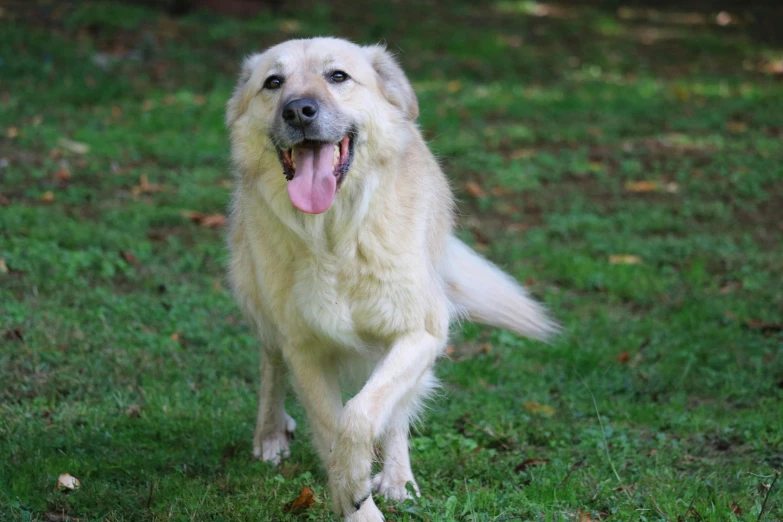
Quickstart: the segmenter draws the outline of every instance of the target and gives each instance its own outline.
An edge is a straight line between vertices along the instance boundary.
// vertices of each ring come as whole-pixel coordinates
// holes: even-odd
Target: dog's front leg
[[[319,356],[305,349],[294,348],[285,352],[292,379],[292,383],[299,399],[306,411],[310,430],[313,434],[314,444],[325,467],[328,466],[330,454],[337,432],[337,428],[342,409],[342,400],[340,392],[337,369],[332,361],[329,361],[327,357]]]
[[[394,343],[386,356],[375,369],[365,385],[357,395],[346,404],[341,417],[329,468],[330,486],[335,510],[351,521],[380,520],[369,505],[377,511],[371,497],[372,485],[371,479],[372,447],[374,440],[387,430],[394,408],[419,386],[421,379],[430,369],[446,342],[445,335],[441,337],[425,332],[404,335]],[[366,510],[372,512],[375,518],[362,514]]]

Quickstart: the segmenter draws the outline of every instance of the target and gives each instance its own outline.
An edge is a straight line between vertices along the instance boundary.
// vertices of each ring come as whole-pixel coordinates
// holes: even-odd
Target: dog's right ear
[[[389,53],[383,45],[374,45],[363,48],[380,80],[381,89],[384,95],[389,102],[401,110],[408,120],[413,121],[418,117],[419,112],[418,101],[414,91],[404,72],[391,53]]]
[[[246,58],[243,63],[237,84],[232,95],[227,104],[226,111],[226,123],[227,127],[231,128],[238,118],[245,112],[252,97],[252,93],[246,88],[247,84],[251,77],[254,70],[260,62],[261,56],[259,53]]]

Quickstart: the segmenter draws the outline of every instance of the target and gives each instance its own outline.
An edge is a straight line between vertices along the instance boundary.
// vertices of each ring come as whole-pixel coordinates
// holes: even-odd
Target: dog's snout
[[[311,123],[317,118],[319,107],[315,100],[308,98],[300,98],[287,102],[283,109],[282,115],[284,120],[290,125],[296,127],[303,127]]]

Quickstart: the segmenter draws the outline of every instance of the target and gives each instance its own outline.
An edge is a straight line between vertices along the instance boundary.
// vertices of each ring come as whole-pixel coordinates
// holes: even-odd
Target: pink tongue
[[[335,145],[327,143],[294,147],[293,156],[296,166],[294,178],[288,182],[287,187],[291,202],[300,211],[312,214],[319,214],[325,212],[333,202],[336,192],[336,180],[332,168]]]

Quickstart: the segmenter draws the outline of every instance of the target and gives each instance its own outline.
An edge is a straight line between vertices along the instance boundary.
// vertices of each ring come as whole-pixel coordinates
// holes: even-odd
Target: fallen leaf
[[[737,515],[741,515],[743,514],[743,510],[740,506],[736,501],[732,501],[730,504],[731,512]]]
[[[63,167],[59,168],[55,173],[55,177],[58,181],[65,182],[69,181],[71,179],[71,175],[69,170],[67,169],[69,168],[63,166]]]
[[[137,265],[139,262],[135,255],[130,252],[126,251],[120,251],[120,256],[123,260],[132,265]]]
[[[45,203],[51,203],[55,201],[55,197],[53,192],[51,191],[46,191],[41,197],[41,201]]]
[[[524,408],[529,412],[533,414],[539,414],[545,416],[552,416],[555,412],[554,408],[548,405],[542,404],[535,401],[530,401],[523,404]]]
[[[658,190],[658,185],[651,181],[636,181],[632,182],[628,182],[624,185],[626,190],[632,192],[641,193],[654,192]]]
[[[23,331],[20,327],[15,329],[11,329],[7,330],[3,333],[3,339],[10,341],[19,341],[24,342]]]
[[[9,127],[6,129],[6,133],[7,137],[12,139],[17,137],[19,133],[18,134],[18,129],[15,127]]]
[[[743,288],[743,281],[729,281],[720,288],[719,293],[721,295],[726,295],[730,293]]]
[[[448,82],[446,86],[449,93],[455,93],[461,90],[462,89],[462,85],[460,81],[456,80],[453,80]]]
[[[174,332],[176,333],[171,334],[170,339],[173,341],[178,343],[180,340],[180,335],[178,332]]]
[[[201,221],[201,226],[208,227],[219,227],[225,225],[225,216],[221,214],[214,214],[205,216]]]
[[[0,195],[0,206],[4,206],[5,207],[10,205],[10,201],[8,197],[4,195]]]
[[[630,355],[628,351],[623,351],[617,355],[615,359],[618,363],[625,364],[629,362],[631,358],[630,359]]]
[[[747,131],[748,127],[747,123],[739,121],[728,121],[726,124],[726,128],[729,132],[736,133],[743,133]]]
[[[180,213],[184,217],[201,226],[208,227],[219,227],[225,225],[225,216],[221,214],[213,214],[209,215],[196,211],[184,211]]]
[[[471,181],[464,183],[464,187],[467,193],[473,197],[478,198],[483,198],[487,195],[484,190],[478,183]]]
[[[9,271],[6,263],[4,259],[2,258],[0,258],[0,273],[7,274]]]
[[[57,484],[57,488],[61,490],[67,491],[71,491],[76,489],[80,487],[80,481],[75,477],[67,473],[64,473],[59,475]]]
[[[283,513],[298,514],[303,512],[306,510],[316,502],[314,492],[311,488],[304,486],[299,496],[283,508]]]
[[[163,192],[166,188],[162,185],[149,183],[147,175],[140,175],[140,184],[132,188],[131,191],[134,196],[137,196],[141,194],[148,194],[152,193]]]
[[[783,324],[773,323],[755,320],[750,320],[744,325],[748,328],[758,330],[765,334],[769,334],[776,333],[783,331]]]
[[[550,462],[550,459],[539,459],[533,458],[535,459],[527,459],[515,467],[514,472],[519,473],[526,472],[529,468],[543,465]]]
[[[301,24],[296,20],[290,19],[288,20],[284,20],[280,22],[279,27],[280,31],[286,33],[293,33],[298,32],[301,28]]]
[[[90,148],[88,144],[76,141],[71,140],[66,138],[60,138],[57,143],[57,145],[75,154],[83,155],[88,153]]]
[[[640,264],[642,260],[639,256],[633,255],[621,254],[623,255],[613,255],[609,256],[608,260],[610,264]]]
[[[716,23],[721,26],[726,26],[732,23],[732,16],[725,11],[722,11],[717,14],[716,19]]]
[[[530,229],[530,225],[526,223],[509,223],[511,224],[507,225],[506,229],[511,232],[523,232],[529,229]]]
[[[155,102],[151,100],[145,100],[142,105],[142,109],[144,112],[148,112],[151,110],[155,107]]]
[[[126,408],[125,413],[128,417],[137,418],[141,417],[142,408],[140,405],[136,404],[131,404],[133,405],[130,405]]]
[[[490,352],[492,349],[492,345],[489,343],[484,343],[480,345],[479,349],[480,353],[486,354]]]
[[[661,182],[645,180],[640,181],[635,181],[627,182],[624,186],[625,190],[636,193],[646,193],[659,192],[676,193],[680,190],[678,184],[673,182]]]

